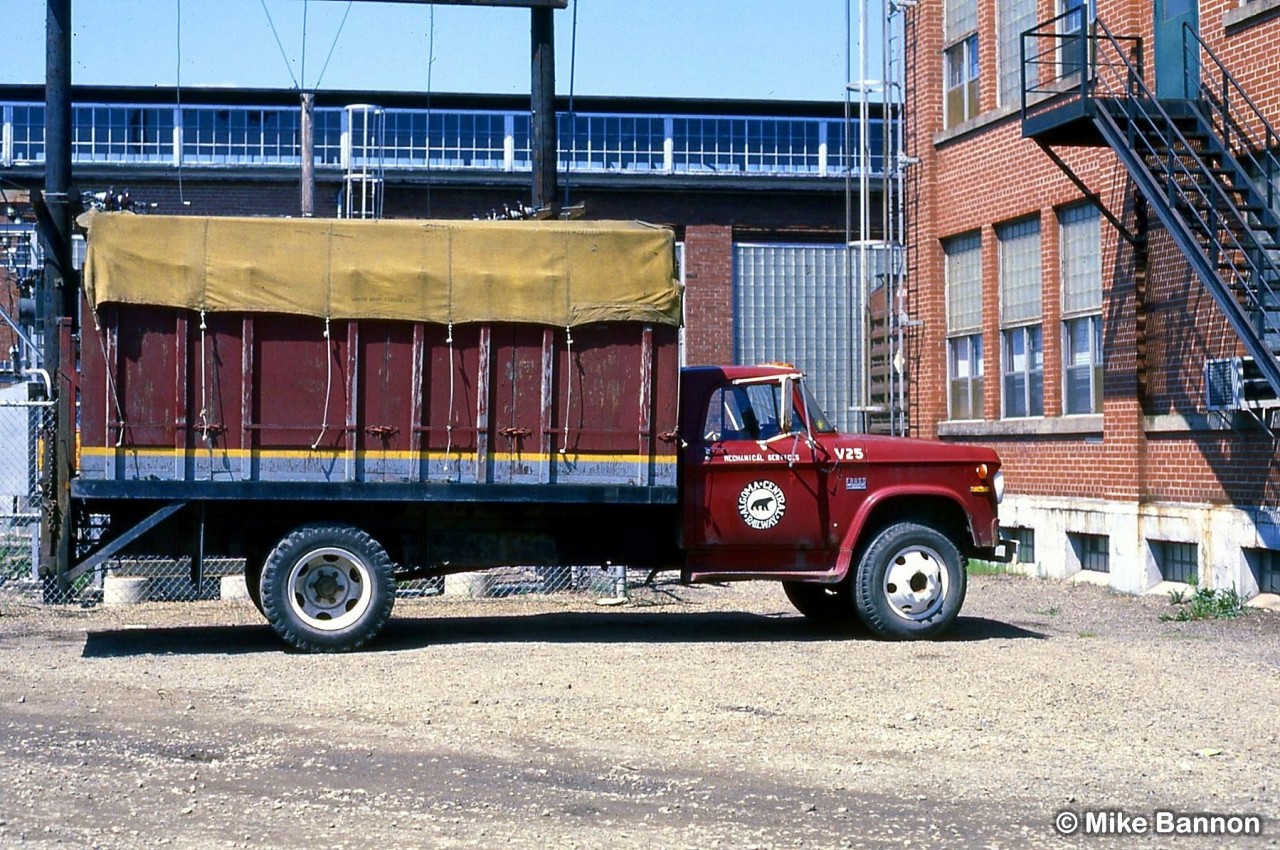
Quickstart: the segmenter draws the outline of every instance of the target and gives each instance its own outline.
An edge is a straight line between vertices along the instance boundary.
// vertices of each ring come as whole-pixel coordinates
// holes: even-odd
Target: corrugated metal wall
[[[848,255],[843,244],[762,244],[735,243],[733,284],[735,323],[735,360],[743,364],[776,361],[792,362],[808,374],[811,388],[840,430],[857,430],[860,418],[851,408],[860,405],[865,374],[863,337],[864,287],[858,279],[859,256],[856,250]],[[871,250],[868,261],[873,286],[882,262],[883,250]],[[852,280],[846,273],[847,262],[854,265]]]

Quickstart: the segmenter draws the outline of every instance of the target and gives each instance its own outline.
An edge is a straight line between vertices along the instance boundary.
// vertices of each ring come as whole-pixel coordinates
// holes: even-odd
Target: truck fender
[[[845,529],[834,566],[834,574],[841,580],[852,575],[856,567],[853,559],[862,540],[869,519],[879,506],[895,498],[942,498],[954,504],[966,517],[966,529],[971,543],[974,538],[969,512],[953,490],[941,486],[917,485],[890,487],[878,490],[864,501]],[[958,541],[962,553],[966,548],[962,541]]]

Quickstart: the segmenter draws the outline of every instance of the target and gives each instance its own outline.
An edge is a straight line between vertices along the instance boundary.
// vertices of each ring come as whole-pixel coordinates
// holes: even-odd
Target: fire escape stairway
[[[1277,212],[1280,138],[1238,83],[1192,29],[1184,29],[1184,46],[1198,57],[1185,65],[1198,71],[1186,88],[1196,96],[1177,100],[1157,99],[1143,76],[1141,38],[1114,36],[1099,19],[1064,35],[1063,16],[1023,34],[1023,135],[1046,147],[1106,145],[1112,149],[1154,212],[1233,328],[1248,357],[1206,363],[1209,409],[1273,407],[1280,396],[1280,222]],[[1234,402],[1221,399],[1222,381],[1234,388]],[[1064,63],[1063,56],[1080,58]]]

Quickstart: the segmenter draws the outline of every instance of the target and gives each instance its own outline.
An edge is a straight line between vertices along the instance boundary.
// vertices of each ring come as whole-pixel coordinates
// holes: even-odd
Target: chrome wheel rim
[[[886,601],[895,615],[908,621],[921,621],[929,619],[940,610],[947,595],[949,580],[945,564],[941,556],[932,548],[925,546],[912,546],[898,552],[885,572],[883,590]]]
[[[340,630],[360,620],[369,608],[372,598],[373,577],[370,569],[363,560],[349,550],[338,547],[325,547],[313,550],[298,558],[289,574],[288,582],[289,598],[294,614],[311,627],[323,631]]]

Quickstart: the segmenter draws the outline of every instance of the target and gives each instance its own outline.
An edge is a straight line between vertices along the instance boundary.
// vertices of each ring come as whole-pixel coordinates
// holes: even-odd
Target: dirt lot
[[[962,619],[944,642],[894,644],[816,629],[794,613],[775,584],[638,592],[629,606],[606,609],[584,598],[401,601],[391,626],[369,651],[341,657],[287,653],[247,603],[161,603],[118,609],[47,609],[0,595],[0,846],[137,847],[837,847],[1271,847],[1280,842],[1280,614],[1198,623],[1161,622],[1167,599],[1119,597],[1093,587],[999,576],[974,578]],[[1111,809],[1149,817],[1156,809],[1262,815],[1262,837],[1061,838],[1052,823],[1063,810]]]

